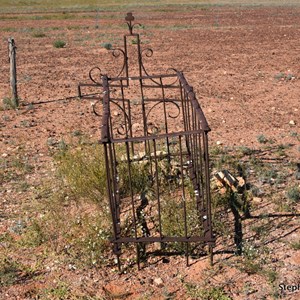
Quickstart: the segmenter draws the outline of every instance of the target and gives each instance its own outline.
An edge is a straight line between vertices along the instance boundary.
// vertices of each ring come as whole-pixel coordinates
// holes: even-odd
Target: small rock
[[[140,124],[138,123],[134,123],[132,126],[132,130],[135,131],[140,129]]]
[[[222,142],[221,141],[217,141],[216,144],[218,145],[222,145]]]
[[[3,153],[2,156],[3,157],[8,157],[8,154],[7,153]]]
[[[294,120],[290,120],[289,123],[289,125],[296,125],[295,121]]]
[[[262,200],[262,198],[258,197],[253,197],[253,202],[256,203],[260,203]]]
[[[164,285],[163,280],[160,278],[155,278],[153,281],[154,285],[160,288],[162,288]]]
[[[68,267],[69,270],[76,270],[76,266],[72,264],[69,264]]]

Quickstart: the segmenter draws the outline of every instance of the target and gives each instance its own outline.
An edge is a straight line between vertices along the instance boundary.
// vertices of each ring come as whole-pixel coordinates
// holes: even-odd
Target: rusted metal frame
[[[82,92],[81,87],[102,87],[102,85],[100,84],[85,84],[81,83],[77,85],[78,93],[78,97],[81,99],[99,100],[99,96],[101,95],[100,91],[99,93],[88,94],[86,95],[82,95]]]
[[[181,104],[181,100],[175,99],[176,98],[172,99],[168,99],[156,98],[157,99],[153,98],[146,98],[145,101],[145,103],[156,102],[161,102],[165,101],[165,103],[174,103]]]
[[[128,112],[130,123],[129,125],[130,137],[134,136],[133,135],[132,126],[131,109],[131,103],[132,102],[128,101]],[[134,143],[131,143],[132,156],[136,155],[135,154],[134,147]]]
[[[115,228],[116,239],[120,236],[121,231],[120,224],[120,201],[118,187],[117,179],[116,160],[116,156],[114,144],[111,143],[112,132],[111,120],[110,114],[109,95],[109,88],[108,79],[105,75],[103,78],[103,87],[104,93],[103,102],[104,110],[103,108],[102,128],[101,132],[102,140],[105,144],[106,163],[108,167],[107,172],[107,176],[110,182],[109,184],[110,188],[110,198],[112,202],[112,215]],[[119,270],[120,268],[120,262],[119,258],[120,254],[120,250],[119,246],[115,244],[114,251],[117,255],[118,265]]]
[[[114,202],[114,214],[115,214],[114,218],[116,230],[116,234],[119,238],[121,234],[121,230],[120,223],[121,223],[120,216],[120,197],[118,188],[117,177],[116,163],[115,158],[115,154],[114,145],[110,143],[108,143],[108,154],[110,165],[111,175],[110,173],[111,179],[111,183],[112,193],[111,195]],[[114,251],[117,251],[118,255],[120,255],[120,249],[118,248]]]
[[[130,34],[125,34],[124,37],[124,49],[126,44],[126,48],[125,52],[127,60],[127,68],[126,77],[128,77],[129,81],[131,77],[130,77],[128,65],[127,48],[127,38],[130,37],[136,37],[137,41],[138,55],[139,74],[141,77],[142,75],[142,66],[141,68],[142,61],[141,54],[140,41],[139,34],[136,34],[131,32]]]
[[[155,75],[141,76],[123,77],[113,77],[108,79],[113,83],[113,82],[122,80],[126,81],[127,79],[132,80],[142,80],[153,79],[168,78],[172,78],[172,77],[176,78],[178,76],[175,74],[163,74],[159,75]],[[170,88],[174,86],[168,85],[166,85],[165,88]],[[152,85],[148,87],[153,87]],[[146,85],[143,87],[147,87]],[[155,87],[157,87],[156,85]]]
[[[141,161],[145,159],[149,159],[149,160],[154,157],[154,152],[153,155],[145,155],[145,157],[141,158],[133,158],[132,157],[131,162],[137,162]],[[160,154],[162,155],[157,155],[157,158],[160,160],[167,158],[168,158],[168,154]],[[180,157],[180,152],[174,152],[170,154],[170,157],[176,158],[174,157]],[[186,156],[188,155],[188,152],[182,152],[183,155]]]
[[[195,134],[194,136],[193,134],[194,140],[194,157],[193,159],[195,171],[197,178],[197,183],[199,198],[200,201],[197,204],[197,205],[199,212],[199,217],[203,218],[204,212],[203,214],[204,202],[204,191],[205,189],[203,183],[203,175],[204,171],[202,167],[202,155],[205,155],[202,151],[201,142],[201,134]],[[199,121],[196,114],[194,109],[194,129],[200,129],[199,126]],[[203,221],[201,218],[201,222]]]
[[[198,174],[199,174],[198,169],[198,156],[201,154],[198,152],[197,145],[197,134],[192,134],[191,137],[191,158],[193,167],[193,171],[196,178],[194,187],[195,191],[196,199],[197,203],[196,203],[199,214],[199,218],[201,215],[201,204],[203,200],[201,196],[201,194],[200,190],[201,190],[199,177]],[[194,107],[192,106],[191,116],[192,128],[195,129],[197,123],[195,111]]]
[[[208,140],[208,131],[204,131],[204,142],[205,156],[205,160],[206,168],[205,166],[206,174],[206,192],[207,218],[207,222],[208,230],[206,234],[206,239],[208,242],[210,260],[210,264],[213,265],[213,247],[215,242],[215,238],[213,234],[212,227],[212,223],[211,202],[210,184],[209,177],[210,179],[209,161]]]
[[[123,108],[124,119],[125,133],[127,139],[128,137],[128,129],[130,129],[131,127],[131,120],[128,116],[128,123],[129,123],[127,126],[126,113],[126,108],[124,94],[124,89],[122,80],[120,80],[121,92]],[[129,125],[129,128],[128,127]]]
[[[192,151],[192,159],[194,167],[195,171],[196,169],[195,175],[196,173],[197,182],[199,182],[198,173],[198,163],[197,159],[198,155],[197,144],[197,135],[192,135],[192,141],[193,146]],[[192,116],[191,122],[192,120],[192,127],[194,131],[196,128],[197,123],[197,119],[196,115],[195,110],[192,105],[192,113],[191,118]]]
[[[153,141],[154,156],[155,166],[155,172],[156,190],[157,204],[158,209],[159,225],[159,234],[161,240],[163,236],[162,229],[161,211],[160,194],[159,186],[158,169],[158,165],[156,153],[156,139],[151,140]]]
[[[152,102],[156,103],[157,102],[161,102],[164,100],[160,98],[146,98],[144,99],[145,103]],[[174,98],[175,99],[165,99],[165,102],[168,103],[176,103],[181,104],[182,101]],[[121,98],[116,98],[110,97],[110,101],[121,102],[124,100]],[[124,99],[126,100],[126,102],[131,100],[128,99]],[[123,85],[123,89],[125,87],[127,87]],[[99,96],[97,99],[99,100]],[[119,87],[121,87],[120,85]]]
[[[184,217],[184,227],[185,237],[187,240],[188,236],[187,219],[186,198],[185,189],[185,183],[183,167],[183,159],[182,142],[182,138],[180,134],[179,138],[179,142],[180,160],[181,177],[182,183],[182,197],[184,214],[183,219]],[[187,241],[186,243],[186,249],[185,253],[186,257],[186,265],[189,266],[189,245]]]
[[[167,113],[166,109],[165,94],[163,85],[162,78],[160,78],[160,82],[162,95],[163,105],[164,118],[165,124],[165,130],[167,136],[169,132],[168,131]],[[169,139],[170,138],[166,137],[166,140],[167,152],[170,157],[170,148]],[[170,158],[169,156],[168,161],[170,164]]]
[[[143,122],[144,132],[144,136],[147,136],[148,134],[148,129],[146,113],[145,101],[143,85],[143,80],[141,79],[139,79],[140,91],[142,99],[141,103],[142,107]],[[142,75],[141,66],[141,61],[140,44],[139,35],[137,35],[138,52],[139,68],[139,73],[140,77]],[[138,269],[140,269],[140,248],[142,248],[142,246],[139,242],[136,246],[137,257]],[[149,154],[149,156],[151,156],[150,153],[151,152],[150,145],[150,141],[146,141],[145,139],[144,144],[145,154]],[[151,167],[151,174],[152,172],[152,165]]]
[[[207,190],[206,189],[202,184],[201,186],[201,180],[198,175],[199,175],[199,167],[197,163],[197,158],[203,154],[198,152],[198,150],[196,146],[197,140],[197,134],[193,135],[192,136],[191,141],[192,141],[194,148],[193,146],[193,151],[191,151],[192,156],[193,168],[195,173],[196,179],[197,177],[195,184],[195,191],[196,195],[197,207],[199,214],[199,219],[202,224],[203,224],[204,230],[207,223],[207,214],[206,207],[205,198],[203,194],[203,190]],[[196,112],[193,106],[192,107],[193,114],[192,119],[193,128],[194,130],[198,123],[196,119]],[[201,172],[203,171],[202,169]],[[201,192],[202,189],[202,193]]]
[[[134,201],[134,196],[132,182],[131,163],[130,156],[129,143],[127,142],[125,143],[126,147],[127,162],[129,178],[130,192],[131,201],[132,213],[133,220],[134,226],[134,239],[136,240],[138,239],[137,232],[137,223],[135,215],[135,210],[136,212]],[[138,269],[140,269],[140,255],[138,247],[138,244],[136,247],[136,253],[137,259]]]
[[[159,237],[161,236],[143,237],[139,237],[136,239],[133,237],[121,237],[117,240],[111,239],[109,240],[113,243],[123,244],[124,243],[131,243],[129,242],[136,243],[151,243],[158,242],[162,243],[171,242],[189,242],[187,243],[194,242],[200,242],[215,243],[215,238],[209,239],[203,236],[194,235],[196,236],[188,236],[187,238],[182,236],[172,237],[174,236],[165,236]]]
[[[128,132],[130,137],[134,136],[133,135],[132,131],[131,116],[130,100],[129,99],[125,99],[124,94],[124,86],[123,81],[119,81],[121,82],[120,86],[121,90],[122,99],[116,99],[116,100],[111,98],[111,102],[118,101],[122,102],[123,108],[120,110],[123,110],[124,117],[125,133],[127,139],[128,137]],[[134,157],[134,148],[132,143],[131,148],[132,154]],[[127,107],[127,113],[126,110],[126,105]],[[127,118],[127,123],[126,121]]]
[[[203,173],[205,173],[205,169],[203,167],[203,159],[205,155],[202,148],[203,148],[201,144],[201,140],[203,133],[202,131],[201,133],[197,134],[198,147],[199,155],[197,156],[198,162],[198,177],[200,188],[200,196],[203,200],[204,198],[204,191],[205,189],[203,179]],[[203,209],[204,203],[202,202],[201,210]]]
[[[126,80],[127,87],[128,85],[129,87],[129,83],[128,76],[129,78],[128,62],[128,58],[127,43],[127,39],[125,35],[124,34],[123,40],[124,38],[124,46],[125,60],[126,64],[125,62],[125,76],[124,80]],[[120,78],[120,80],[123,80],[123,78]]]
[[[206,204],[207,212],[208,218],[207,216],[208,224],[212,225],[211,224],[211,208],[210,183],[210,179],[209,160],[208,141],[208,132],[204,132],[203,136],[203,140],[205,156],[205,161],[204,159],[205,166],[205,170],[206,194]],[[209,234],[211,238],[213,235],[211,225],[209,228]]]
[[[207,127],[207,131],[209,128],[203,113],[196,99],[191,87],[188,85],[183,75],[184,74],[179,74],[180,80],[184,86],[185,91],[186,95],[189,99],[192,106],[192,110],[193,112],[193,107],[197,113],[199,117],[199,122],[201,122],[204,127]],[[201,198],[205,195],[196,195],[197,202],[197,206],[199,210],[200,215],[203,218],[207,217],[204,210],[204,203],[202,204],[204,200],[204,198],[201,202]],[[192,178],[192,183],[193,181],[195,185],[196,183],[195,190],[195,191],[200,187],[198,183]],[[193,165],[194,163],[195,165],[194,157],[193,149],[191,152]],[[193,145],[194,144],[193,139],[192,137],[191,141]],[[204,225],[208,223],[204,219]],[[188,116],[190,110],[188,108]],[[194,117],[193,119],[193,126],[194,124]],[[196,166],[193,167],[197,170]],[[207,167],[205,167],[205,170],[207,170]],[[200,189],[199,192],[197,193],[200,193]],[[190,115],[189,118],[190,120]],[[207,178],[206,181],[207,183]]]
[[[209,177],[207,177],[207,172],[209,169],[208,160],[207,162],[208,156],[208,146],[206,143],[206,138],[205,134],[202,134],[202,139],[204,147],[204,154],[203,152],[204,160],[204,176],[205,176],[203,188],[203,205],[201,213],[202,213],[203,225],[204,229],[204,233],[205,237],[207,235],[208,227],[208,223],[209,221],[207,217],[208,214],[207,209],[209,204],[208,192],[209,191],[208,186],[210,184],[209,179]]]
[[[144,85],[144,89],[145,88],[160,89],[161,88],[160,83],[158,86],[158,84],[154,86],[152,85]],[[163,87],[167,89],[176,89],[179,87],[177,86],[165,84]],[[160,76],[163,78],[164,78],[164,76]]]
[[[130,34],[124,36],[124,49],[113,49],[113,54],[116,58],[121,52],[124,56],[124,64],[117,78],[108,78],[100,73],[104,92],[101,137],[101,141],[104,145],[107,173],[109,202],[114,224],[114,236],[112,240],[115,246],[116,255],[120,255],[120,247],[122,243],[132,242],[136,243],[137,259],[138,266],[140,269],[140,257],[139,244],[150,242],[181,242],[186,243],[186,261],[189,265],[189,243],[202,241],[208,243],[212,255],[212,246],[215,240],[212,234],[209,177],[208,141],[207,136],[209,129],[206,119],[191,86],[189,86],[182,72],[176,72],[176,74],[169,74],[149,76],[143,65],[143,52],[149,58],[153,52],[150,48],[141,51],[139,34],[132,34],[133,26],[131,22],[135,19],[128,13],[127,18]],[[147,236],[138,237],[137,220],[135,213],[135,207],[131,168],[134,161],[134,143],[143,143],[145,147],[145,153],[150,162],[151,171],[156,191],[159,225],[159,237]],[[171,157],[180,156],[180,164],[182,185],[181,189],[183,205],[184,231],[184,236],[166,237],[162,233],[160,182],[158,176],[158,159],[168,158],[170,161]],[[132,217],[134,224],[134,237],[122,237],[120,230],[120,200],[117,176],[118,165],[115,144],[124,142],[126,146],[127,166],[129,175]],[[188,229],[184,174],[184,156],[188,159],[189,163],[187,172],[195,190],[196,202],[201,202],[201,219],[204,229],[204,236],[189,236]],[[128,87],[130,80],[139,80],[142,97],[142,110],[144,126],[144,137],[134,137],[132,131],[131,108],[130,101],[124,97],[124,87]],[[147,121],[148,116],[153,106],[146,115],[146,103],[155,102],[154,106],[162,103],[164,120],[166,129],[165,134],[153,135],[148,132]],[[125,138],[114,137],[114,130],[110,113],[110,102],[119,105],[113,101],[121,101],[121,107],[124,117],[124,124],[120,126],[125,129]],[[128,67],[128,50],[127,39],[129,37],[135,36],[137,40],[138,54],[139,76],[130,77]],[[179,110],[177,117],[181,114],[179,104],[181,104],[184,132],[169,132],[168,125],[168,117],[173,118],[167,112],[166,103],[174,103]],[[144,88],[160,88],[162,92],[162,99],[144,99]],[[168,88],[180,88],[180,100],[166,99],[164,91]],[[157,155],[157,145],[160,140],[167,141],[168,155]],[[173,137],[179,139],[179,153],[171,153],[168,140]],[[122,95],[121,99],[110,98],[109,91],[111,87],[120,87]],[[162,78],[177,78],[172,84],[163,84]],[[154,84],[144,84],[143,80],[151,80]],[[182,149],[183,138],[185,140],[186,152]],[[154,158],[151,154],[151,145],[153,143]],[[95,84],[86,86],[97,86],[99,81],[94,81]],[[79,85],[79,96],[83,97]],[[124,70],[126,77],[120,77]],[[132,157],[129,155],[131,146]],[[143,72],[147,75],[142,77]],[[119,256],[118,257],[118,264],[120,264]],[[178,84],[175,84],[178,78]],[[121,135],[120,131],[116,131]]]
[[[200,189],[198,180],[197,179],[196,169],[195,162],[194,136],[193,134],[192,134],[191,134],[187,136],[186,141],[187,148],[189,155],[189,159],[190,163],[189,168],[189,176],[191,181],[193,185],[196,201],[196,206],[199,213],[199,218],[200,222],[202,222],[201,215],[201,210],[200,212],[201,204]],[[193,107],[186,89],[184,89],[184,96],[186,100],[187,106],[187,126],[188,130],[193,130],[194,128],[194,122],[193,118],[194,112],[194,107]]]
[[[145,103],[144,92],[143,87],[143,83],[142,79],[139,79],[140,89],[142,99],[141,104],[142,110],[143,122],[144,136],[147,136],[148,134],[147,117]],[[149,142],[145,141],[144,144],[145,153],[150,153],[150,147]]]
[[[177,72],[179,79],[182,84],[183,87],[186,92],[189,99],[192,105],[196,110],[198,115],[199,120],[203,130],[210,130],[210,128],[208,124],[204,114],[197,100],[194,91],[193,93],[193,88],[188,84],[182,72]]]
[[[179,79],[180,85],[180,90],[183,104],[182,109],[184,113],[183,117],[184,123],[184,128],[185,132],[189,131],[190,127],[188,115],[189,114],[188,111],[189,104],[188,99],[186,93],[186,92],[183,88],[182,83]],[[190,138],[187,134],[185,137],[185,144],[188,152],[190,156],[190,153],[189,146]]]
[[[162,139],[168,137],[178,137],[179,135],[186,136],[197,133],[202,132],[203,132],[202,128],[201,130],[195,130],[176,132],[172,132],[168,134],[152,135],[145,136],[141,136],[130,138],[114,138],[110,140],[113,143],[117,143],[129,141],[127,142],[142,142],[148,140],[158,139]]]
[[[185,131],[187,131],[186,120],[186,103],[184,98],[182,85],[180,81],[179,89],[180,93],[180,99],[182,110],[183,126]]]
[[[107,186],[107,190],[109,201],[109,205],[111,213],[113,226],[113,231],[114,241],[115,241],[119,240],[119,236],[117,228],[116,211],[115,205],[114,198],[112,194],[112,186],[111,188],[112,181],[110,169],[109,164],[108,151],[107,146],[108,148],[108,143],[103,143],[105,159],[106,172]],[[119,271],[120,269],[120,258],[119,260],[120,253],[120,249],[119,245],[115,242],[114,243],[114,250],[113,250],[117,257],[118,267]]]
[[[104,76],[103,79],[103,113],[101,129],[101,140],[102,142],[106,142],[110,140],[111,138],[109,131],[109,120],[110,116],[109,101],[109,88],[108,83],[107,76]]]
[[[108,99],[108,103],[109,119],[108,117],[109,125],[109,131],[110,141],[108,144],[108,152],[110,164],[112,183],[112,187],[113,191],[112,195],[114,200],[115,206],[115,215],[116,213],[115,219],[117,223],[116,222],[117,234],[119,235],[121,234],[120,221],[120,198],[118,185],[117,178],[118,177],[117,170],[117,161],[115,148],[115,144],[110,142],[112,137],[113,139],[113,128],[111,115],[110,110],[110,105],[111,101],[109,101],[109,89],[107,94],[106,92],[105,95]]]
[[[142,76],[142,69],[143,65],[142,56],[140,44],[140,41],[139,34],[137,34],[137,40],[138,54],[139,70],[139,75]]]
[[[108,121],[109,121],[109,125],[108,128],[109,126],[111,140],[114,139],[114,128],[112,122],[112,118],[111,113],[110,113]],[[110,104],[113,102],[109,101],[109,111],[110,109]]]

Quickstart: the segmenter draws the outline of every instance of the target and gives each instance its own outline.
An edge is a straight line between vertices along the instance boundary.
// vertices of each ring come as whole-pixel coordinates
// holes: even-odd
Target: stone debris
[[[245,180],[241,177],[236,177],[231,174],[228,170],[225,170],[218,172],[213,176],[215,177],[217,181],[217,185],[221,188],[223,188],[230,187],[233,192],[239,192],[244,189],[245,185]]]
[[[164,286],[164,282],[163,282],[162,278],[155,278],[153,281],[154,285],[160,288],[162,288]]]
[[[294,120],[290,120],[289,123],[289,125],[296,125],[295,121]]]

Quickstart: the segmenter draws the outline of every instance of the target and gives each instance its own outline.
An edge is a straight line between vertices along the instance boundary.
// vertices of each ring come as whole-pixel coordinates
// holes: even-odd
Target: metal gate
[[[172,69],[163,74],[153,76],[148,74],[143,63],[143,58],[152,56],[153,52],[149,48],[141,49],[140,35],[132,31],[137,24],[133,24],[134,16],[129,12],[125,18],[129,29],[129,34],[124,35],[124,49],[111,49],[114,57],[122,58],[121,70],[116,77],[101,74],[100,68],[94,68],[89,72],[93,84],[79,84],[79,96],[84,97],[82,90],[87,87],[103,87],[100,103],[102,112],[101,139],[104,149],[106,168],[108,198],[112,219],[114,252],[117,256],[119,269],[122,244],[135,243],[137,261],[139,268],[141,258],[147,254],[146,245],[159,245],[164,248],[171,244],[185,253],[187,265],[189,265],[190,243],[199,243],[208,247],[212,262],[212,248],[215,241],[212,229],[208,143],[208,133],[210,129],[192,87],[187,82],[182,72]],[[86,97],[99,99],[99,95],[95,94]],[[131,57],[135,53],[136,61]]]

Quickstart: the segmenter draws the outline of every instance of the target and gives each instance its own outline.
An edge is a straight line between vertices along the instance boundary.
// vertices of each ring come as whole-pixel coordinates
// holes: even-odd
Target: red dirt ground
[[[140,30],[143,39],[154,51],[153,57],[148,59],[145,63],[150,74],[163,73],[170,67],[183,70],[188,81],[194,88],[211,128],[210,142],[213,148],[217,143],[229,148],[244,146],[251,148],[262,147],[256,138],[262,134],[276,144],[291,144],[286,161],[295,163],[300,161],[299,135],[300,113],[299,97],[300,85],[299,51],[300,47],[300,7],[213,7],[206,9],[192,9],[188,11],[135,11],[136,21],[146,26]],[[0,233],[7,232],[23,209],[31,200],[36,187],[54,172],[49,141],[69,140],[72,133],[78,130],[94,141],[100,138],[100,119],[93,114],[89,100],[76,100],[78,82],[88,82],[88,71],[96,65],[106,72],[112,70],[116,72],[109,53],[101,48],[101,44],[107,42],[121,47],[121,37],[128,29],[122,26],[125,13],[102,12],[98,18],[90,12],[86,18],[79,15],[78,19],[56,20],[0,20],[1,49],[0,98],[9,97],[9,65],[7,59],[6,39],[11,35],[15,38],[17,46],[18,81],[21,103],[34,105],[21,106],[18,110],[0,110],[0,145],[2,166],[19,156],[34,165],[34,171],[25,178],[31,187],[23,192],[17,189],[16,181],[3,181],[0,191]],[[279,290],[278,283],[300,284],[299,261],[299,251],[292,250],[285,245],[290,241],[299,241],[299,217],[285,218],[285,229],[275,227],[283,220],[274,221],[275,230],[272,235],[281,237],[293,230],[285,239],[272,243],[272,258],[278,266],[279,279],[273,287],[258,274],[249,275],[226,263],[232,259],[230,254],[217,254],[215,267],[211,269],[208,265],[207,258],[197,259],[186,269],[183,257],[171,257],[169,263],[158,262],[138,272],[134,269],[123,275],[118,275],[110,269],[74,269],[58,265],[43,270],[43,278],[24,278],[14,285],[1,287],[0,299],[34,299],[35,291],[42,289],[59,278],[71,282],[72,289],[83,296],[75,299],[195,299],[183,282],[202,283],[211,277],[210,283],[224,288],[233,299],[272,299]],[[34,254],[29,248],[23,257],[20,253],[14,254],[25,262],[34,260]],[[66,47],[61,49],[53,48],[53,41],[61,39],[67,42]],[[287,299],[299,299],[299,292],[278,296]],[[157,276],[163,280],[162,287],[152,282]],[[47,36],[38,38],[32,35],[40,30]],[[0,248],[5,252],[5,243],[0,242]],[[269,212],[267,200],[266,207],[259,210]],[[223,247],[232,247],[232,241]]]

